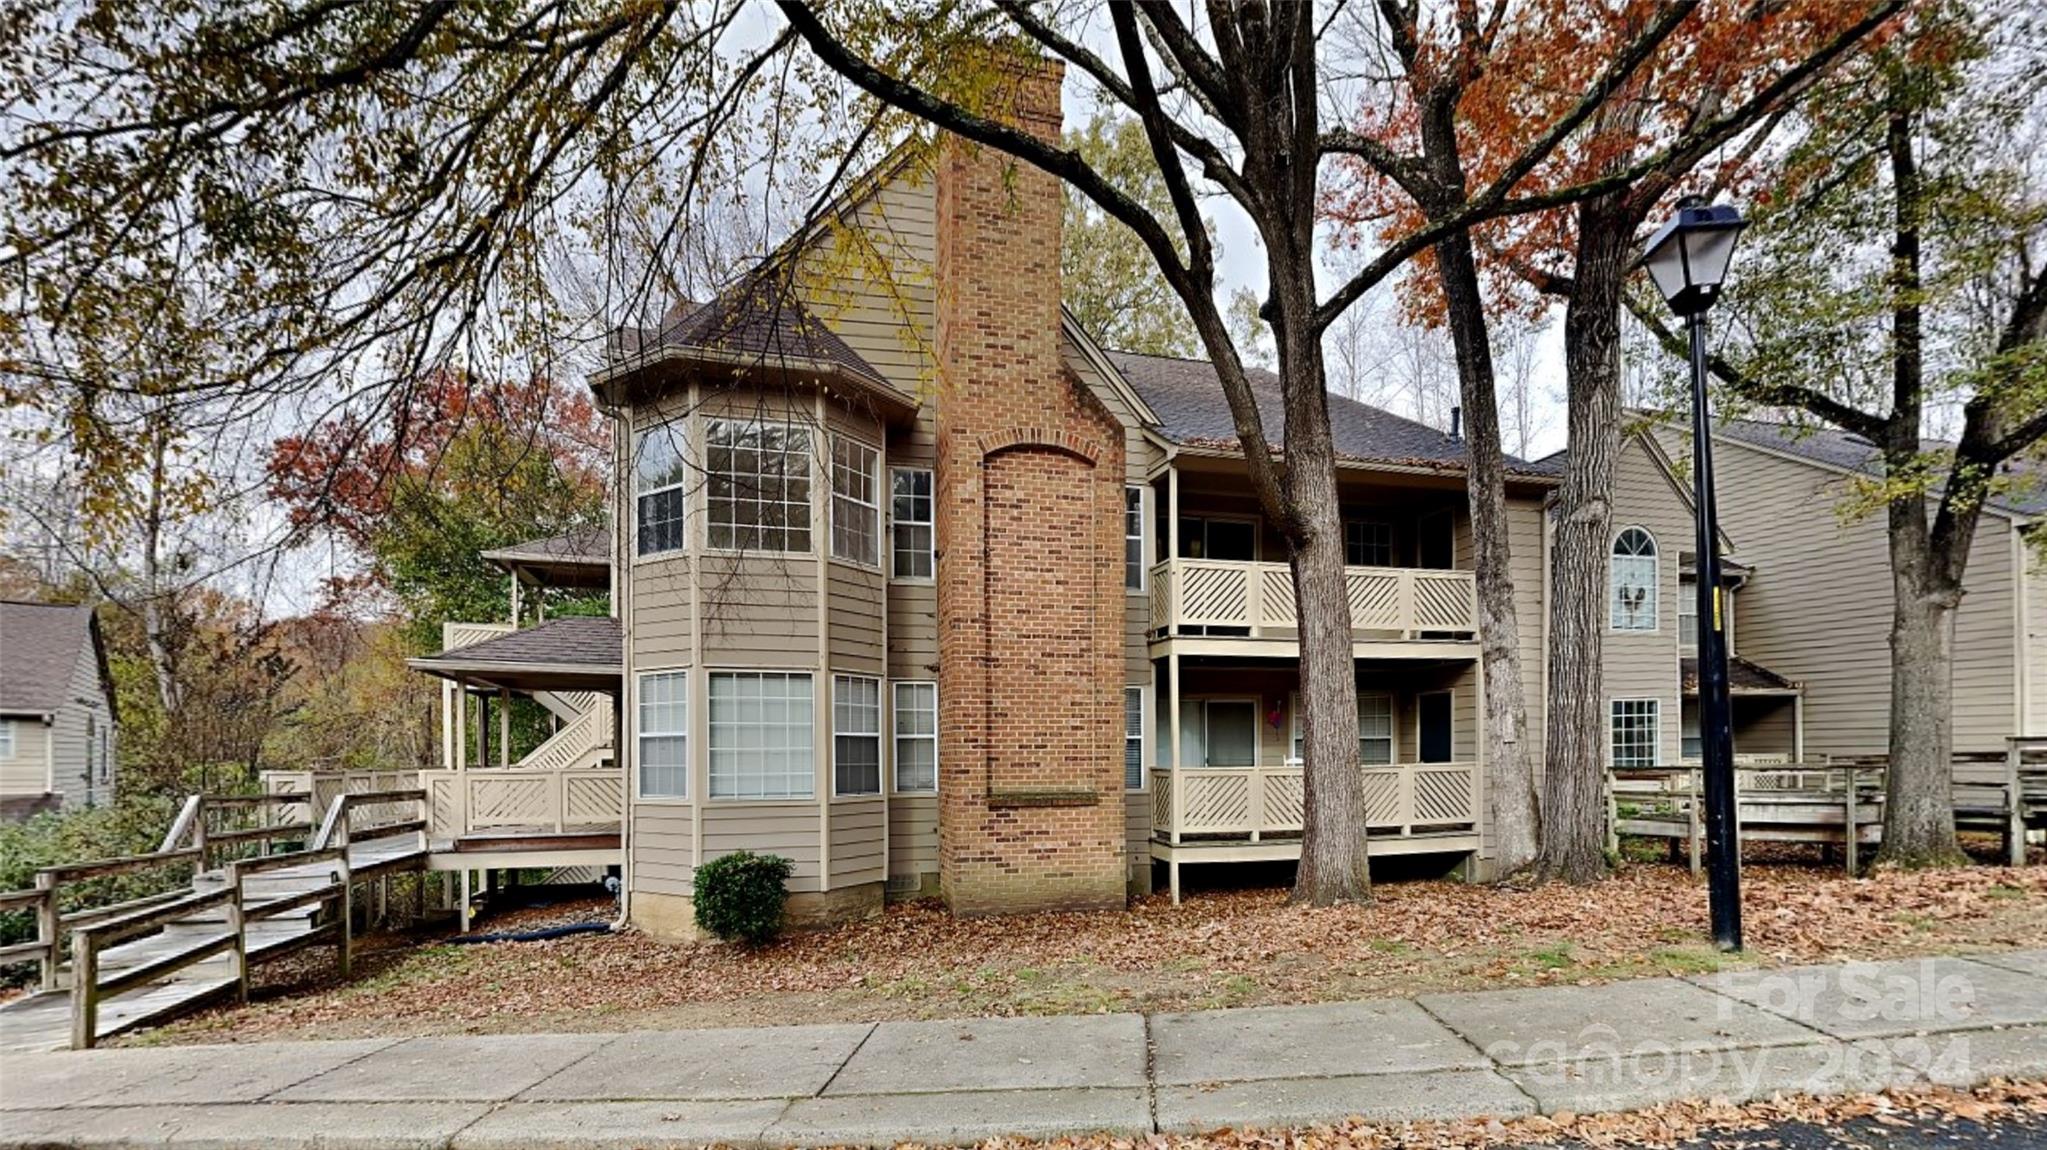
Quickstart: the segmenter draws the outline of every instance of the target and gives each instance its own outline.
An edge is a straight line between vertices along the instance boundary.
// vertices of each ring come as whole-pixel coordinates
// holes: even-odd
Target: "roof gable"
[[[50,714],[60,709],[68,700],[73,673],[82,655],[89,652],[100,666],[102,689],[108,688],[92,607],[0,601],[0,712],[23,714]]]

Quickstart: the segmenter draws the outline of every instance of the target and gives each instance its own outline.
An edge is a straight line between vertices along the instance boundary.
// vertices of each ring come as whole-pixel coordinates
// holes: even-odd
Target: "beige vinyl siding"
[[[1841,522],[1836,512],[1847,492],[1847,476],[1723,437],[1716,441],[1715,459],[1720,517],[1740,559],[1756,566],[1756,575],[1742,591],[1737,641],[1740,654],[1805,685],[1805,748],[1808,756],[1876,754],[1886,750],[1890,681],[1889,625],[1892,607],[1886,524],[1882,514]],[[1958,751],[2000,750],[2015,721],[2015,602],[2009,520],[1986,512],[1974,541],[1955,636],[1955,746]],[[1673,432],[1665,442],[1674,453],[1685,449]]]
[[[711,555],[702,558],[703,631],[704,663],[715,666],[816,668],[819,656],[816,560],[802,557]]]
[[[936,679],[938,660],[935,585],[892,582],[887,587],[888,674],[891,679]]]
[[[686,897],[691,896],[694,866],[693,813],[689,805],[665,803],[635,803],[632,808],[631,863],[634,890]]]
[[[1546,736],[1545,645],[1544,638],[1549,622],[1545,597],[1544,540],[1545,521],[1541,495],[1509,498],[1508,519],[1510,529],[1511,571],[1514,582],[1522,689],[1526,719],[1527,753],[1537,773],[1542,769],[1544,740]]]
[[[1150,857],[1150,842],[1152,831],[1152,796],[1148,791],[1126,792],[1126,848],[1130,874],[1147,889],[1152,861]]]
[[[832,888],[885,881],[887,862],[884,838],[887,813],[885,799],[877,797],[835,800],[830,806],[830,872]]]
[[[1600,619],[1604,630],[1602,672],[1606,702],[1601,714],[1610,723],[1611,701],[1618,699],[1655,699],[1658,703],[1658,759],[1665,764],[1679,761],[1681,731],[1678,668],[1679,655],[1677,618],[1680,554],[1694,549],[1694,517],[1668,474],[1637,437],[1626,437],[1615,463],[1615,488],[1609,542],[1627,527],[1641,527],[1653,537],[1656,547],[1657,606],[1655,631],[1620,631],[1611,628],[1611,585],[1601,588]],[[1742,537],[1730,527],[1729,532],[1736,540]]]
[[[14,752],[11,757],[0,758],[0,793],[8,796],[41,795],[48,793],[49,753],[49,728],[41,719],[30,716],[3,716],[0,722],[12,725]]]
[[[112,800],[111,742],[114,733],[96,657],[90,643],[82,643],[69,680],[67,696],[50,729],[55,790],[63,795],[66,808],[102,804]],[[98,757],[106,754],[107,774],[102,779]]]
[[[703,855],[706,861],[741,849],[790,858],[795,870],[787,886],[791,891],[820,891],[819,876],[821,831],[819,805],[809,801],[750,803],[707,801],[702,810]]]
[[[807,248],[801,260],[803,293],[808,306],[851,347],[901,390],[920,396],[932,394],[936,377],[933,350],[935,327],[935,182],[920,161],[913,160],[849,212],[848,227],[836,228],[828,238]]]
[[[879,676],[885,674],[884,629],[885,580],[879,572],[840,562],[830,562],[828,566],[828,600],[829,654],[832,668],[837,671]]]
[[[691,558],[674,557],[631,564],[626,582],[629,598],[617,607],[621,618],[627,620],[633,664],[642,669],[685,667],[693,662],[690,590]]]
[[[922,875],[936,873],[939,869],[938,842],[938,797],[934,794],[891,794],[887,803],[888,825],[888,876],[900,884],[913,886]]]

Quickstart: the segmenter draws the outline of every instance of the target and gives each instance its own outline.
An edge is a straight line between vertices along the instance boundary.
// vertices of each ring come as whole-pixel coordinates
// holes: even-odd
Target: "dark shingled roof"
[[[94,615],[90,607],[7,601],[0,601],[0,712],[50,714],[61,708],[70,694],[72,677],[82,646],[92,641]]]
[[[1772,692],[1798,690],[1799,685],[1758,664],[1738,656],[1730,656],[1728,662],[1730,693],[1738,694],[1746,692],[1765,691]],[[1680,659],[1681,692],[1695,695],[1698,690],[1698,673],[1696,656]]]
[[[622,668],[622,635],[619,620],[609,617],[564,617],[435,656],[428,661],[468,664],[500,664],[563,665]]]
[[[670,347],[694,347],[749,359],[798,359],[824,362],[879,380],[886,378],[800,303],[792,287],[773,276],[755,274],[702,306],[683,301],[668,311],[657,328],[624,328],[613,335],[613,357],[628,357]]]
[[[609,564],[608,525],[597,524],[574,529],[566,533],[546,538],[525,541],[485,552],[489,556],[513,560],[525,560]]]
[[[1206,361],[1108,351],[1106,356],[1160,418],[1162,434],[1184,445],[1237,449],[1239,442],[1216,370]],[[1465,462],[1465,443],[1437,429],[1331,393],[1329,402],[1332,430],[1338,455],[1354,460],[1461,470]],[[1276,443],[1284,442],[1284,409],[1278,377],[1267,370],[1247,369],[1267,435]],[[1520,459],[1508,456],[1508,468],[1518,473],[1541,474]]]
[[[1728,420],[1715,427],[1717,436],[1785,452],[1827,466],[1874,476],[1881,474],[1880,450],[1861,436],[1829,427],[1796,427],[1787,424],[1749,420]],[[2009,511],[2028,516],[2047,515],[2047,469],[2028,461],[2015,461],[2007,465],[2005,472],[2019,478],[2012,488],[1998,494],[1990,502]],[[1922,450],[1939,453],[1954,445],[1928,439],[1922,443]]]

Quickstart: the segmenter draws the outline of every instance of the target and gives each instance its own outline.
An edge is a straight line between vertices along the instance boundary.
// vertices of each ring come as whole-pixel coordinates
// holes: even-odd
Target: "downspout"
[[[623,541],[626,532],[633,530],[633,509],[618,479],[630,458],[632,439],[631,423],[614,405],[603,408],[613,423],[613,500],[612,530],[609,537],[609,602],[612,616],[621,620],[620,678],[613,705],[613,761],[620,774],[621,800],[618,912],[609,929],[617,932],[629,923],[632,886],[630,840],[633,823],[633,786],[625,742],[626,710],[630,700],[628,685],[631,674],[631,640],[623,625],[627,615],[621,608],[621,592],[626,583],[620,576],[620,562],[625,559]]]

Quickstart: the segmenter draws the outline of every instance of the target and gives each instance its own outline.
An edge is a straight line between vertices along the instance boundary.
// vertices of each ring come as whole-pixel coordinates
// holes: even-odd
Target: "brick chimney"
[[[1127,867],[1122,769],[1124,445],[1120,426],[1064,367],[1060,351],[1061,187],[1056,179],[997,151],[948,135],[939,140],[936,167],[938,428],[936,524],[940,670],[940,858],[942,891],[955,914],[1123,906]],[[995,113],[1044,139],[1057,140],[1061,127],[1059,64],[1005,59],[996,64]]]

